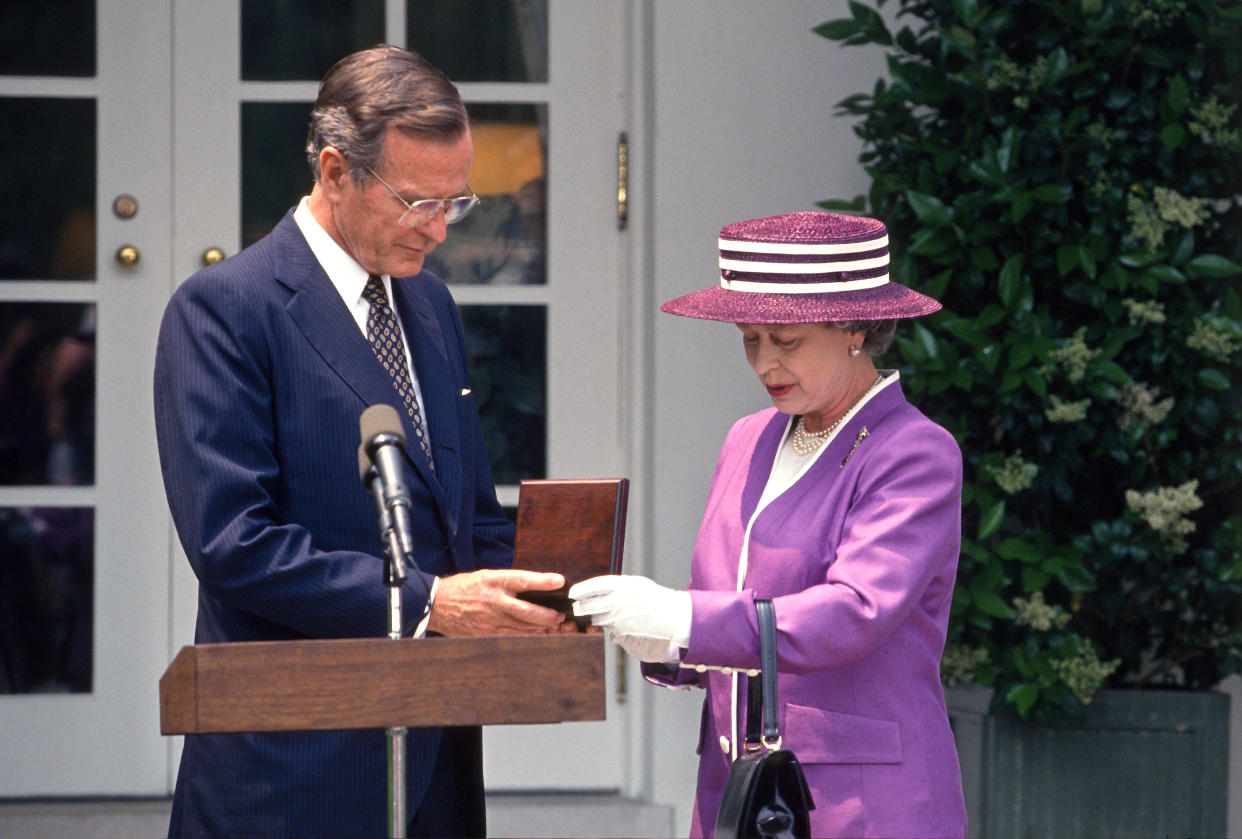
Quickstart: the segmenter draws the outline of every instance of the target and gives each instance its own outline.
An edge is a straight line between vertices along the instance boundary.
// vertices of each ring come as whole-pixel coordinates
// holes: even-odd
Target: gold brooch
[[[869,430],[864,426],[858,434],[848,454],[842,459],[840,467],[842,470],[848,461],[852,456],[859,445],[865,438],[869,436]]]

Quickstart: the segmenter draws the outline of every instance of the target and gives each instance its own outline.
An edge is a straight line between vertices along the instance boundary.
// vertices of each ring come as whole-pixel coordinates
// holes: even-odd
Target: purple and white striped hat
[[[796,212],[734,223],[721,228],[719,242],[720,285],[674,298],[660,307],[662,311],[691,317],[739,323],[771,324],[892,319],[922,316],[937,311],[942,306],[930,297],[889,280],[889,240],[884,223],[870,218],[820,212]]]

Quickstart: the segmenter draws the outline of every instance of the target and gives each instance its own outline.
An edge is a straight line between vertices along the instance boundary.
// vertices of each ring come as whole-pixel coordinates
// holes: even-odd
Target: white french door
[[[475,125],[476,163],[470,181],[488,208],[454,228],[435,268],[452,284],[479,364],[475,372],[503,503],[513,506],[521,477],[626,476],[629,467],[628,404],[620,351],[627,284],[616,221],[617,139],[626,118],[627,3],[355,0],[333,4],[331,19],[305,11],[325,4],[285,4],[276,19],[265,2],[174,3],[145,0],[50,0],[0,32],[0,117],[13,139],[8,167],[0,167],[0,747],[0,797],[164,794],[171,790],[181,740],[158,735],[157,680],[178,647],[192,641],[196,584],[171,532],[154,447],[150,374],[159,319],[171,289],[209,259],[234,253],[266,231],[310,186],[302,154],[307,113],[323,71],[338,56],[383,40],[420,49],[458,81]],[[626,706],[614,697],[611,678],[607,722],[487,729],[485,773],[489,789],[602,789],[624,787]]]
[[[53,3],[6,8],[0,56],[0,118],[10,141],[8,163],[0,167],[0,391],[0,748],[0,796],[149,794],[165,790],[167,744],[158,731],[157,681],[168,660],[169,578],[167,515],[154,450],[151,375],[156,329],[168,286],[170,244],[170,5],[139,0]]]

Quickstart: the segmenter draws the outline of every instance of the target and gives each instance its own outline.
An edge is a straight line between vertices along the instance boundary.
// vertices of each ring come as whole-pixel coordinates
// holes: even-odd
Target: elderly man
[[[473,143],[458,91],[441,72],[415,53],[384,45],[340,60],[324,78],[312,114],[307,149],[314,188],[263,241],[187,279],[169,301],[161,328],[155,371],[155,410],[162,469],[173,520],[199,583],[197,642],[384,636],[388,601],[374,502],[358,479],[359,416],[371,404],[394,405],[404,425],[415,560],[401,593],[409,634],[465,635],[556,631],[563,616],[514,597],[521,590],[558,588],[561,576],[511,570],[513,533],[497,499],[471,391],[458,311],[442,281],[422,270],[424,258],[478,201],[467,186]],[[383,732],[349,732],[187,736],[175,793],[170,836],[372,837],[386,834],[386,746]],[[475,729],[415,729],[408,734],[407,779],[410,836],[484,835],[480,732]]]

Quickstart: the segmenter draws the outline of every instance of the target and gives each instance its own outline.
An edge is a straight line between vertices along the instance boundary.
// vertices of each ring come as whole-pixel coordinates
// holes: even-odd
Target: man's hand
[[[513,595],[524,590],[555,590],[566,583],[561,574],[515,570],[484,569],[439,578],[427,629],[445,636],[474,636],[528,634],[542,634],[559,631],[565,616],[554,610],[518,599]]]

